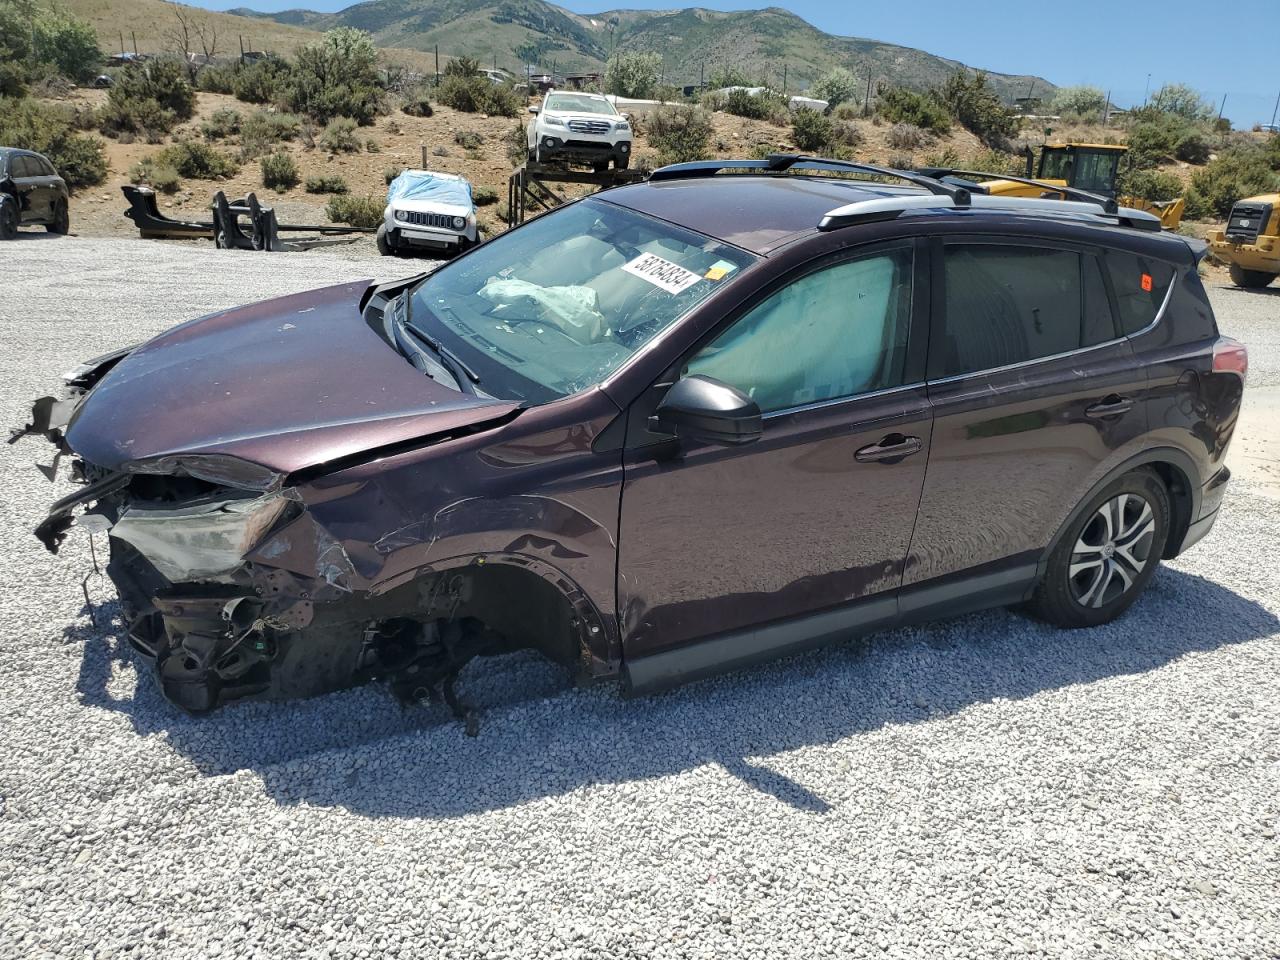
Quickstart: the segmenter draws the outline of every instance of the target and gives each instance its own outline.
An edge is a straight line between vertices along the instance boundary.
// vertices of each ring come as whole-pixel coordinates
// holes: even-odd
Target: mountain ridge
[[[430,51],[438,44],[443,56],[469,56],[517,71],[527,63],[562,72],[601,70],[611,49],[661,52],[665,81],[679,85],[696,83],[723,67],[743,69],[756,81],[800,90],[832,67],[841,66],[854,72],[864,83],[868,78],[918,88],[936,85],[957,69],[975,67],[915,48],[867,38],[830,35],[782,7],[722,12],[698,7],[659,10],[616,9],[581,15],[542,0],[368,0],[330,14],[299,8],[269,13],[242,6],[226,13],[315,31],[348,25],[369,31],[381,46]],[[1042,76],[987,71],[994,87],[1007,101],[1032,91],[1045,95],[1056,87]]]

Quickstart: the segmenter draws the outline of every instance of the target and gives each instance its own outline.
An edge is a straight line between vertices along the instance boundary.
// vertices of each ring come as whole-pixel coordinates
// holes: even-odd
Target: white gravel
[[[631,703],[609,690],[571,691],[530,658],[479,665],[463,684],[485,706],[479,737],[468,740],[438,707],[402,712],[376,686],[291,705],[241,705],[195,721],[173,711],[127,652],[115,628],[91,624],[78,584],[91,562],[82,534],[53,558],[28,534],[54,493],[30,464],[40,445],[26,440],[0,456],[0,957],[796,957],[1049,957],[1280,958],[1280,502],[1237,486],[1211,539],[1163,570],[1131,614],[1108,628],[1066,633],[999,611],[899,632]],[[18,241],[0,249],[0,421],[20,423],[27,403],[79,360],[213,308],[356,276],[413,272],[415,262],[331,256],[215,253],[205,246],[75,239]],[[1275,332],[1277,299],[1214,291],[1224,328]],[[1254,352],[1255,378],[1280,378],[1280,349]],[[94,578],[90,593],[111,614],[109,585]]]

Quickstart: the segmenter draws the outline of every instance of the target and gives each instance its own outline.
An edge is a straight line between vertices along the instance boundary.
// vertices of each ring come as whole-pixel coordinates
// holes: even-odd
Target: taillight
[[[1232,373],[1237,375],[1243,380],[1247,377],[1248,359],[1247,349],[1243,343],[1232,338],[1226,337],[1220,337],[1214,345],[1212,369],[1214,373]]]

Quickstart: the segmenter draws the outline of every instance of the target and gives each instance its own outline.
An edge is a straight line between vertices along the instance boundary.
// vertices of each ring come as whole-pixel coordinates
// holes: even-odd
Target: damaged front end
[[[473,556],[465,567],[430,571],[382,592],[371,591],[356,573],[343,545],[310,515],[301,493],[285,476],[248,461],[225,455],[179,455],[124,462],[112,470],[86,461],[66,441],[68,425],[93,386],[128,352],[124,351],[69,374],[67,397],[36,400],[30,423],[13,432],[10,443],[29,435],[44,435],[56,448],[53,465],[40,468],[53,481],[61,458],[70,458],[75,491],[55,502],[34,533],[55,554],[73,525],[109,536],[108,576],[116,587],[130,643],[153,664],[164,697],[187,711],[200,714],[228,701],[250,698],[285,699],[313,696],[381,677],[405,700],[442,699],[461,717],[465,713],[452,688],[458,673],[472,658],[533,646],[571,667],[579,652],[566,639],[577,621],[568,605],[526,587],[526,580],[485,568],[485,558]],[[541,620],[554,641],[519,636],[519,623],[506,633],[495,630],[479,615],[516,599]]]

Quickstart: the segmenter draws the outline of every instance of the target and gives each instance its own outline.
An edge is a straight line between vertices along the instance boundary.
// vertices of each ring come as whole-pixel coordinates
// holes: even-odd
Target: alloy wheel
[[[1069,588],[1072,596],[1081,606],[1099,608],[1124,596],[1131,588],[1148,563],[1156,528],[1156,519],[1150,503],[1141,496],[1133,493],[1123,493],[1103,503],[1085,525],[1075,544],[1068,569]]]

